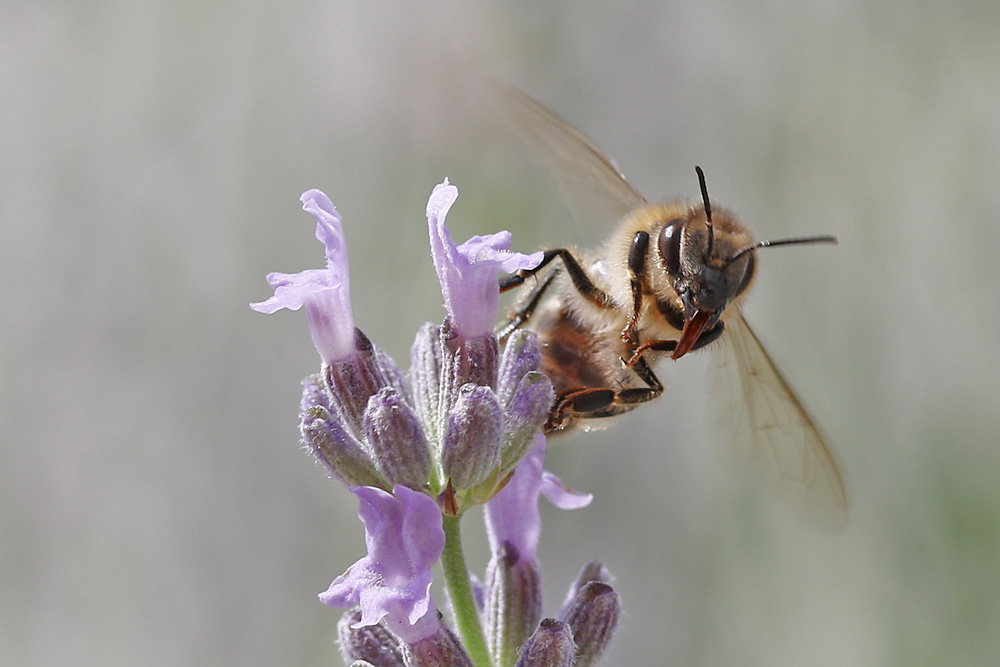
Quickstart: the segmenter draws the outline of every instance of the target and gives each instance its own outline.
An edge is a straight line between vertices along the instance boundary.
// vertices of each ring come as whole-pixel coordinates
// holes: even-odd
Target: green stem
[[[474,664],[478,667],[491,667],[491,662],[484,635],[462,548],[459,524],[459,517],[443,516],[443,526],[446,539],[445,546],[441,559],[445,582],[458,627],[459,634]]]

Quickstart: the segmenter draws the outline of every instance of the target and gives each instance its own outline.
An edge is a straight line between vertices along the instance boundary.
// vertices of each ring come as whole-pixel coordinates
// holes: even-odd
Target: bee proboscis
[[[660,396],[664,389],[652,366],[663,357],[679,359],[692,350],[712,349],[715,385],[732,426],[730,436],[739,456],[748,458],[765,482],[814,522],[837,528],[846,522],[847,502],[840,473],[825,440],[741,314],[741,302],[755,275],[757,250],[767,246],[837,241],[833,236],[817,236],[754,242],[748,229],[735,213],[710,201],[703,171],[696,166],[702,198],[650,203],[628,183],[615,166],[583,134],[523,92],[503,86],[497,98],[517,126],[542,151],[564,189],[581,195],[570,202],[591,215],[598,210],[618,227],[595,252],[581,252],[568,248],[549,249],[539,267],[501,278],[502,292],[524,284],[526,292],[500,333],[502,339],[523,325],[538,333],[542,351],[542,370],[551,378],[557,395],[545,429],[552,433],[576,427],[600,428],[612,418]]]

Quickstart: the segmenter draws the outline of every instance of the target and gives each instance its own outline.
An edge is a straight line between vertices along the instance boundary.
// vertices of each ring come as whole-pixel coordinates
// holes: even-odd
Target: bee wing
[[[779,495],[788,498],[809,522],[835,529],[842,528],[846,523],[847,503],[842,480],[836,464],[820,433],[740,313],[727,319],[722,344],[714,352],[713,394],[726,399],[726,415],[731,429],[729,434],[739,459],[749,459],[760,478]]]
[[[577,219],[585,223],[594,222],[605,227],[646,202],[645,198],[627,182],[613,162],[602,154],[591,141],[573,126],[520,90],[501,84],[494,84],[495,102],[515,127],[542,156],[558,182]]]

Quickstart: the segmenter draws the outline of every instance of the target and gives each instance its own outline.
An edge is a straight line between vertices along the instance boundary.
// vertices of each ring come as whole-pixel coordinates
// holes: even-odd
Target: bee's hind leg
[[[645,360],[641,358],[631,367],[647,386],[620,389],[604,388],[590,388],[571,390],[557,397],[545,426],[547,432],[563,430],[579,419],[595,419],[615,416],[631,410],[637,405],[655,399],[663,393],[664,387]]]

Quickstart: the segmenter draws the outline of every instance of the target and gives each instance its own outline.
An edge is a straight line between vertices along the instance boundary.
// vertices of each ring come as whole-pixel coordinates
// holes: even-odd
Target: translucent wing
[[[647,201],[631,186],[610,159],[606,158],[581,132],[526,94],[512,87],[496,84],[494,97],[497,105],[516,128],[547,163],[579,221],[587,223],[594,222],[603,226],[609,226]]]
[[[835,461],[813,422],[777,369],[740,313],[727,318],[722,344],[714,349],[713,395],[725,398],[726,419],[730,421],[730,436],[738,458],[748,458],[759,475],[778,495],[787,498],[810,522],[834,529],[842,528],[846,524],[847,504],[843,483]]]

